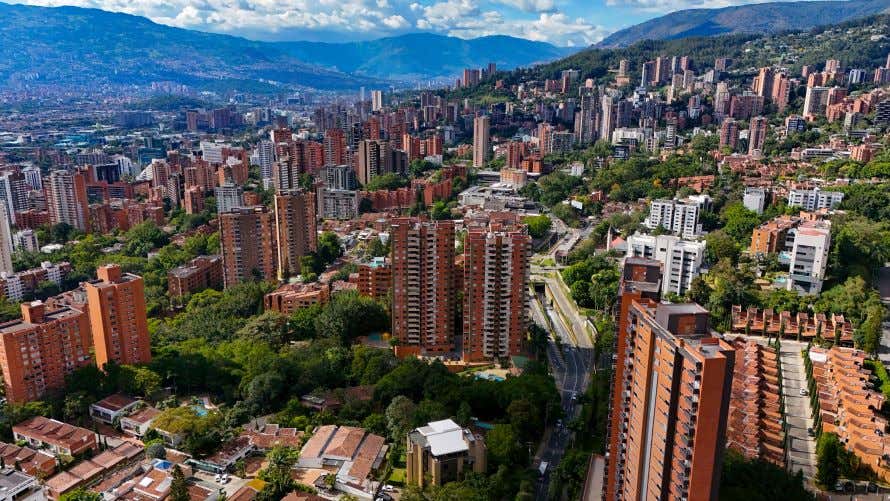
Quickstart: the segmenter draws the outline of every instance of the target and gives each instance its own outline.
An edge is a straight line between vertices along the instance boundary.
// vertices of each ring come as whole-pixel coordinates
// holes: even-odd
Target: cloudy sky
[[[237,35],[259,40],[304,40],[337,41],[360,40],[420,31],[434,32],[466,38],[495,34],[504,34],[566,46],[584,46],[598,41],[613,31],[674,10],[693,7],[716,7],[751,2],[756,0],[19,0],[15,2],[43,6],[76,5],[145,16],[156,22],[177,27]]]

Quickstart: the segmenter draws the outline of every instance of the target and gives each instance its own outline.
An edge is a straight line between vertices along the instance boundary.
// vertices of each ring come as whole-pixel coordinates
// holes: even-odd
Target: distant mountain
[[[659,40],[738,33],[754,33],[759,34],[774,33],[789,30],[801,30],[882,13],[890,13],[890,0],[850,0],[846,1],[810,1],[763,3],[713,9],[693,9],[677,11],[614,33],[600,42],[598,47],[625,47],[642,40]]]
[[[332,68],[343,72],[380,78],[421,79],[436,77],[457,77],[464,68],[484,66],[494,61],[500,69],[511,69],[561,58],[578,50],[507,36],[490,36],[467,40],[429,33],[418,33],[361,42],[337,43],[303,42],[285,42],[278,44],[291,55],[306,62]]]
[[[199,32],[159,25],[143,17],[75,7],[48,8],[0,3],[0,84],[55,84],[73,87],[94,87],[106,84],[146,84],[152,81],[170,81],[208,89],[275,90],[276,83],[325,89],[355,88],[368,84],[369,80],[305,63],[268,43],[256,42],[237,37]]]
[[[356,89],[360,86],[386,87],[394,80],[456,76],[464,66],[477,67],[492,61],[505,68],[552,60],[567,55],[568,51],[548,44],[501,36],[466,40],[429,34],[408,35],[365,42],[338,44],[302,42],[259,42],[233,36],[206,33],[160,25],[142,17],[91,9],[72,7],[51,8],[0,3],[0,86],[58,85],[73,88],[94,88],[104,85],[145,85],[154,81],[169,81],[208,90],[279,91],[303,87],[329,90]]]

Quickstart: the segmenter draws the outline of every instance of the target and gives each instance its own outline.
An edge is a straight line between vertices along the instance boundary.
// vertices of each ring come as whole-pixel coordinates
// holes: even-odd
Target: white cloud
[[[19,0],[27,4],[47,6],[74,5],[144,16],[158,23],[184,28],[237,35],[256,39],[287,40],[324,39],[345,40],[383,36],[419,30],[436,32],[466,38],[496,34],[505,34],[564,45],[585,46],[602,38],[605,30],[580,18],[570,18],[556,9],[556,0],[286,0],[140,0]],[[665,3],[670,0],[605,0],[626,5],[633,3],[640,7]],[[687,1],[735,1],[731,0],[682,0]]]
[[[392,15],[382,20],[383,24],[390,28],[395,30],[405,28],[411,25],[405,18],[400,15]]]
[[[525,12],[551,12],[555,10],[555,5],[553,0],[497,0],[499,3],[510,6]]]

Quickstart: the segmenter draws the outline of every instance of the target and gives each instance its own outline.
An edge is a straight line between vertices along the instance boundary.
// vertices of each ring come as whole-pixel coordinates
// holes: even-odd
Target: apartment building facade
[[[278,280],[285,280],[290,275],[302,273],[302,258],[315,251],[317,247],[317,233],[316,202],[314,193],[297,189],[295,190],[281,191],[275,195],[274,203],[277,250],[277,260]]]
[[[151,360],[151,356],[143,278],[122,271],[119,265],[107,265],[97,269],[97,279],[84,283],[97,366],[102,369],[107,363],[112,361],[120,365],[148,364]]]
[[[465,361],[493,360],[519,354],[527,331],[529,264],[531,253],[531,239],[524,224],[506,217],[494,216],[488,223],[476,223],[469,227],[465,242],[464,278],[463,357]]]
[[[662,294],[673,293],[683,296],[690,287],[694,278],[700,275],[705,254],[706,242],[685,240],[673,235],[648,235],[636,233],[627,238],[627,256],[642,257],[658,261],[662,267],[663,278],[661,282]]]
[[[651,230],[662,228],[671,233],[687,238],[692,238],[700,233],[699,220],[700,204],[690,200],[676,200],[658,199],[651,202],[649,215],[644,222],[645,226]]]
[[[277,244],[273,213],[263,206],[235,208],[229,213],[221,214],[219,219],[221,240],[224,286],[230,287],[244,281],[257,278],[271,280],[277,278]]]
[[[0,324],[0,366],[2,370],[6,397],[11,403],[23,403],[39,399],[49,391],[64,388],[66,376],[77,369],[91,364],[93,360],[89,318],[84,311],[68,307],[50,310],[41,302],[21,304],[22,319]]]
[[[399,350],[404,353],[445,352],[452,350],[455,331],[456,281],[454,264],[455,244],[455,230],[453,221],[429,221],[416,218],[394,218],[391,225],[392,257],[393,306],[392,312],[393,336],[399,343]]]

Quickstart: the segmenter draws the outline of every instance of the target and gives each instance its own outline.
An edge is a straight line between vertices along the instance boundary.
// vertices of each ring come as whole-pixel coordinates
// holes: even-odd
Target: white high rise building
[[[658,199],[651,202],[649,215],[643,224],[648,228],[653,230],[660,227],[674,234],[687,238],[693,238],[701,232],[698,221],[701,205],[698,201],[688,200],[676,200]]]
[[[29,252],[35,252],[39,250],[39,243],[35,231],[31,229],[24,229],[14,233],[12,237],[12,242],[13,250],[16,251],[21,250]]]
[[[788,196],[788,207],[800,207],[806,211],[814,211],[820,209],[833,209],[843,201],[844,196],[844,192],[828,191],[824,191],[818,188],[811,189],[790,189]]]
[[[683,295],[691,286],[693,279],[701,273],[701,266],[704,259],[706,245],[706,241],[697,241],[685,240],[673,235],[648,235],[637,233],[627,238],[627,256],[643,257],[659,261],[662,265],[662,294],[672,293]]]
[[[788,290],[806,294],[818,294],[821,290],[827,267],[831,240],[831,226],[829,221],[809,221],[799,225],[794,239],[789,270],[789,275],[786,285]]]
[[[7,216],[5,207],[0,206],[0,272],[14,273],[12,261],[13,246],[10,221]]]
[[[255,153],[255,162],[260,168],[260,175],[261,179],[273,179],[273,167],[275,152],[274,144],[271,141],[261,140],[257,146]]]

